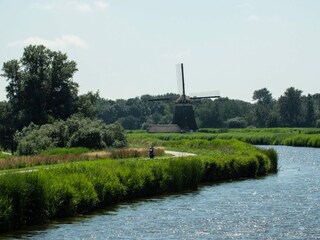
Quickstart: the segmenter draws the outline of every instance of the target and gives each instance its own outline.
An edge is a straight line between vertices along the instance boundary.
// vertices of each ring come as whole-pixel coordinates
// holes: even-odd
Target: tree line
[[[74,115],[94,121],[98,119],[105,124],[121,124],[126,130],[145,129],[152,124],[171,123],[174,109],[175,101],[148,101],[157,98],[177,99],[179,95],[171,93],[156,96],[146,95],[137,98],[111,100],[100,97],[99,92],[95,93],[90,92],[80,95],[78,93],[78,84],[73,81],[73,75],[78,70],[75,62],[68,59],[66,54],[48,49],[43,46],[30,45],[25,48],[22,57],[17,60],[11,60],[3,64],[1,76],[7,80],[7,101],[0,102],[0,146],[5,149],[17,149],[17,143],[13,137],[31,124],[39,126],[53,124],[57,121],[65,121]],[[265,88],[254,91],[252,98],[253,103],[231,99],[224,97],[213,100],[209,99],[198,100],[193,102],[194,109],[197,123],[199,128],[223,128],[254,127],[320,127],[320,94],[309,95],[303,95],[301,90],[289,87],[278,99],[274,99],[270,91]]]
[[[255,127],[320,127],[320,94],[303,96],[301,90],[290,87],[277,100],[273,98],[269,90],[264,88],[254,91],[253,96],[253,103],[231,99],[224,97],[213,100],[207,99],[198,100],[193,102],[196,119],[199,128],[230,128]],[[126,129],[145,129],[152,124],[170,123],[172,120],[175,101],[149,101],[150,99],[165,98],[178,98],[178,95],[172,94],[154,96],[146,95],[126,100],[108,100],[98,97],[97,117],[107,123],[111,123],[117,120]]]

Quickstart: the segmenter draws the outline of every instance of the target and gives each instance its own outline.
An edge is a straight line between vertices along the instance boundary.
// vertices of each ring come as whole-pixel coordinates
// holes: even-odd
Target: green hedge
[[[69,118],[65,121],[60,120],[55,122],[52,124],[47,124],[40,126],[38,126],[32,123],[27,127],[23,128],[21,131],[16,133],[14,138],[17,145],[17,155],[32,155],[37,154],[47,149],[53,148],[74,147],[81,147],[93,149],[102,149],[108,147],[123,147],[127,145],[127,141],[124,129],[117,123],[109,125],[104,124],[102,121],[85,118],[76,115]]]

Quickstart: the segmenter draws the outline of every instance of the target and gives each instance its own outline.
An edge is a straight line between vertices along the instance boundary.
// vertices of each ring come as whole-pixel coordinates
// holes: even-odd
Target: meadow
[[[203,139],[207,140],[218,139],[237,139],[251,144],[258,145],[283,145],[290,146],[313,147],[320,147],[320,128],[247,128],[243,129],[199,129],[199,131],[195,133],[189,134],[154,134],[147,139],[143,131],[132,131],[128,138],[137,140],[137,146],[141,142],[146,141],[146,140],[150,142],[155,141],[169,140],[190,139],[190,140],[197,139]]]
[[[148,157],[148,148],[134,148],[112,149],[107,149],[104,151],[94,151],[87,148],[82,148],[55,148],[46,150],[42,152],[37,155],[27,156],[15,156],[4,154],[2,158],[0,154],[0,170],[19,169],[32,168],[32,167],[74,162],[95,160],[107,158],[114,159],[129,158]],[[164,148],[156,148],[156,155],[160,156],[164,155]]]
[[[8,171],[0,170],[0,232],[20,228],[27,225],[47,223],[54,219],[73,216],[114,204],[121,201],[198,188],[199,184],[250,178],[254,178],[277,172],[277,154],[273,149],[263,150],[249,144],[236,140],[210,139],[212,140],[198,138],[188,139],[192,134],[182,134],[180,139],[165,139],[166,133],[159,139],[159,135],[137,133],[127,135],[132,148],[110,151],[110,155],[100,158],[75,160],[76,156],[71,162],[40,164],[45,166],[34,168],[30,171],[20,171],[26,168],[12,169]],[[48,157],[62,158],[68,155],[77,156],[96,154],[85,149],[79,150],[53,149],[39,155],[30,157],[46,159]],[[163,154],[163,148],[168,149],[196,153],[196,156],[188,157],[174,157]],[[150,144],[155,144],[156,149],[162,149],[155,159],[149,160],[145,155]]]

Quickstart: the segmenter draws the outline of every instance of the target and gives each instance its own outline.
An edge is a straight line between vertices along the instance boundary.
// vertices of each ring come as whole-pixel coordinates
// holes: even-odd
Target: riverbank
[[[261,150],[251,145],[234,140],[195,140],[191,141],[183,140],[168,141],[165,145],[172,150],[188,149],[188,152],[197,154],[196,156],[182,157],[165,157],[147,161],[141,158],[133,159],[107,159],[59,164],[46,168],[42,168],[35,172],[15,173],[0,175],[0,231],[20,228],[26,225],[46,223],[53,219],[73,216],[81,214],[126,200],[197,188],[200,183],[211,182],[249,178],[253,178],[277,171],[277,154],[272,150]]]
[[[149,138],[149,141],[160,141],[188,139],[190,140],[195,139],[204,139],[208,140],[217,139],[236,139],[255,145],[283,145],[288,146],[311,147],[320,148],[320,128],[255,128],[233,129],[211,129],[199,129],[199,131],[191,134],[174,134],[176,133],[164,134],[160,133],[147,136],[144,131],[131,131],[128,136],[129,136],[129,140],[132,139],[143,141]]]
[[[258,145],[283,145],[288,146],[309,147],[313,147],[320,148],[320,129],[316,128],[248,128],[246,129],[230,129],[224,133],[214,133],[218,138],[225,139],[229,139],[234,138],[251,144]],[[210,129],[204,129],[200,132],[204,133],[206,132],[210,133]]]
[[[208,184],[200,185],[197,191],[185,191],[181,193],[157,196],[136,200],[122,202],[113,207],[101,211],[97,211],[87,216],[58,221],[54,221],[45,227],[31,227],[23,231],[17,231],[0,235],[4,239],[137,239],[217,239],[221,240],[240,239],[252,240],[261,239],[279,239],[283,240],[302,239],[319,239],[320,233],[320,226],[319,222],[320,212],[319,190],[320,186],[320,149],[299,147],[273,146],[279,156],[279,166],[281,170],[276,174],[254,180],[238,181],[230,183]]]

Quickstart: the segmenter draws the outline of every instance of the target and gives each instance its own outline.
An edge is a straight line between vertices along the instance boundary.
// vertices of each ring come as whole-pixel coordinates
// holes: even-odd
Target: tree
[[[304,119],[304,126],[307,127],[314,127],[315,125],[315,116],[314,101],[311,95],[309,93],[307,97],[303,97]]]
[[[272,104],[274,100],[273,101],[272,94],[265,88],[264,88],[254,91],[253,98],[253,100],[257,100],[257,103],[265,105],[270,105]]]
[[[99,96],[99,92],[96,93],[90,92],[87,93],[79,96],[77,102],[77,113],[83,115],[81,116],[87,117],[93,119],[97,117],[98,109],[97,100],[98,102]]]
[[[52,122],[56,119],[65,119],[72,115],[75,111],[75,106],[74,106],[78,91],[78,85],[72,81],[72,77],[77,70],[75,62],[68,60],[67,55],[60,52],[52,51],[41,45],[37,46],[31,45],[24,49],[23,57],[19,60],[13,60],[3,63],[3,75],[9,83],[6,88],[8,101],[13,113],[12,118],[15,128],[19,130],[26,126],[31,122],[38,124],[44,124],[48,122]]]
[[[237,117],[229,119],[225,122],[226,127],[229,128],[243,128],[247,127],[247,122],[244,118],[240,117]]]
[[[319,126],[320,121],[317,120],[320,120],[320,94],[318,93],[313,95],[312,94],[312,98],[314,103],[314,108],[315,114],[314,118],[316,119],[316,125],[318,122],[318,127],[320,126],[320,124]]]
[[[211,128],[209,127],[219,128],[223,126],[223,121],[221,120],[220,107],[219,101],[217,100],[212,101],[211,99],[204,99],[199,102],[195,102],[194,107],[195,105],[195,112],[197,121],[200,128]]]
[[[220,98],[215,101],[214,102],[219,105],[219,119],[223,122],[225,122],[230,119],[238,117],[245,118],[247,122],[251,122],[246,119],[246,118],[250,116],[250,114],[252,111],[252,104],[250,103],[239,100],[235,100],[227,98]]]
[[[257,127],[269,127],[270,117],[271,112],[274,104],[274,99],[272,98],[272,94],[265,88],[264,88],[254,91],[253,98],[253,100],[257,101],[254,106],[253,114],[254,122]]]
[[[11,125],[11,121],[10,116],[12,115],[10,111],[11,111],[8,103],[6,102],[0,102],[0,148],[2,147],[5,149],[13,149],[14,143],[12,137],[15,131],[12,127]]]
[[[291,87],[286,90],[286,91],[282,97],[281,95],[278,101],[279,108],[279,112],[281,120],[282,125],[288,127],[298,127],[300,126],[302,121],[301,116],[302,104],[301,97],[302,91],[294,88],[295,87]]]

